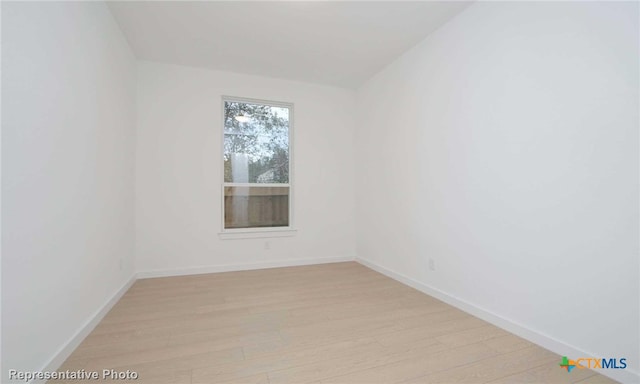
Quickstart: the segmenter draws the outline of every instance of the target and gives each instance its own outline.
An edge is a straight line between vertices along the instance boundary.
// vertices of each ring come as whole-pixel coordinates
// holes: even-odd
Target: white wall
[[[638,163],[638,3],[582,2],[477,2],[366,83],[357,94],[358,111],[356,141],[357,240],[359,257],[538,333],[541,339],[552,339],[598,357],[627,357],[634,372],[639,372]],[[429,270],[429,257],[435,261],[435,271]]]
[[[3,2],[2,7],[2,103],[2,209],[2,382],[7,382],[8,369],[35,371],[43,369],[55,355],[133,275],[133,193],[135,129],[135,60],[105,4],[92,2],[25,3]]]
[[[337,260],[355,257],[353,154],[355,92],[333,88],[253,76],[147,62],[140,62],[138,76],[138,122],[136,156],[136,267],[145,275],[204,272],[253,267]],[[297,235],[293,237],[265,239],[221,240],[218,235],[221,230],[221,130],[221,95],[262,99],[294,103],[294,210]],[[264,241],[270,241],[270,250],[265,250]]]

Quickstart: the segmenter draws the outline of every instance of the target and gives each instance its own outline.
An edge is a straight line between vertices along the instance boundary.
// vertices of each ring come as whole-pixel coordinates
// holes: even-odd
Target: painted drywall
[[[639,309],[638,140],[638,3],[590,2],[477,2],[368,81],[357,93],[356,172],[356,213],[358,257],[525,327],[543,336],[598,357],[628,358],[628,372],[638,372]]]
[[[140,61],[138,75],[138,117],[136,159],[136,268],[146,276],[206,272],[350,259],[355,255],[353,156],[355,91],[239,74]],[[296,236],[264,239],[221,240],[221,198],[222,166],[221,140],[222,108],[221,99],[223,95],[294,103],[293,196]]]
[[[133,275],[135,105],[136,69],[134,57],[105,4],[94,2],[60,2],[50,3],[4,2],[2,6],[2,198],[2,383],[10,382],[7,377],[9,369],[37,371],[49,366],[74,336]]]

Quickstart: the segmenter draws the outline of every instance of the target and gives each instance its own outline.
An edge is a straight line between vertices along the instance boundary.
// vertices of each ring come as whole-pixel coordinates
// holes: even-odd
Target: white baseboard
[[[177,276],[192,275],[214,273],[238,271],[264,269],[286,267],[333,263],[355,261],[355,256],[342,256],[340,257],[331,257],[300,259],[292,259],[271,261],[248,263],[218,265],[158,270],[144,271],[137,273],[137,278],[141,279],[148,278]]]
[[[553,352],[563,356],[596,357],[603,357],[596,354],[587,352],[537,331],[531,329],[523,325],[481,308],[473,304],[415,280],[409,277],[381,266],[371,261],[358,257],[355,261],[369,268],[453,306],[536,344]],[[596,372],[623,383],[640,383],[640,373],[627,369],[625,370],[599,370]]]
[[[137,277],[134,274],[123,286],[94,313],[67,342],[54,355],[39,372],[47,372],[56,371],[80,344],[91,332],[111,309],[135,282]],[[29,383],[43,383],[46,381],[33,380]]]

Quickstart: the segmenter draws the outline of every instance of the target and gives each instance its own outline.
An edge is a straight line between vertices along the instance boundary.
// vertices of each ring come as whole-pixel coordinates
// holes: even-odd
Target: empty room
[[[640,2],[605,1],[1,1],[1,383],[293,384],[480,383],[640,383]]]

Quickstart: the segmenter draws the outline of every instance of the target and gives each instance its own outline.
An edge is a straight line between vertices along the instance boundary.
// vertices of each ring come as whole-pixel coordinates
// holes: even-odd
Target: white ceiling
[[[406,2],[402,1],[370,2],[281,2],[277,1],[261,2],[227,1],[223,2],[173,1],[165,2],[147,1],[109,2],[110,8],[139,59],[186,65],[352,88],[357,87],[400,55],[465,8],[471,2],[443,1]]]

